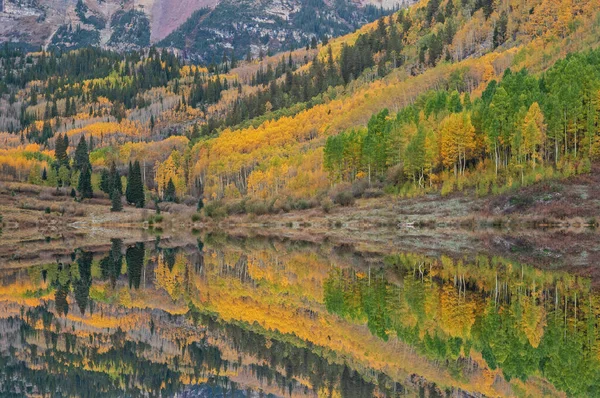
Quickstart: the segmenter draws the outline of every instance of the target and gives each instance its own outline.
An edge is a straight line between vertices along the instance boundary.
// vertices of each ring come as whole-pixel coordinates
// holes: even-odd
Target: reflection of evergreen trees
[[[81,314],[85,314],[88,303],[89,294],[92,281],[91,269],[93,257],[93,254],[88,252],[82,252],[77,261],[79,273],[79,279],[73,282],[73,288],[76,302],[80,310]]]
[[[129,281],[129,288],[134,287],[135,289],[139,289],[142,272],[142,269],[144,265],[145,249],[145,243],[137,243],[133,246],[131,246],[127,249],[126,254],[127,270]]]
[[[172,271],[174,267],[176,260],[177,248],[161,248],[162,252],[164,261],[170,271]]]
[[[58,280],[56,281],[55,300],[55,304],[58,314],[66,316],[69,312],[69,308],[67,298],[70,291],[70,287],[71,283],[70,279],[64,282]]]
[[[119,277],[121,273],[123,257],[122,252],[122,239],[111,239],[111,249],[108,255],[102,259],[100,263],[102,274],[103,279],[109,279],[113,288],[116,286],[116,282]]]

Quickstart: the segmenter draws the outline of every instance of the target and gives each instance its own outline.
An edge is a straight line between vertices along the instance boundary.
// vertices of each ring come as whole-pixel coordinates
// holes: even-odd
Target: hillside
[[[598,155],[598,51],[600,21],[591,1],[572,3],[532,0],[524,3],[499,5],[486,1],[447,1],[429,0],[393,14],[327,44],[250,61],[240,61],[230,56],[207,68],[185,64],[168,51],[123,54],[89,49],[63,54],[25,54],[8,49],[3,50],[0,127],[4,148],[0,153],[2,178],[58,187],[81,197],[79,183],[96,198],[111,198],[116,174],[123,179],[122,194],[135,165],[138,169],[146,199],[126,202],[154,208],[154,201],[174,201],[201,208],[205,217],[286,212],[316,207],[351,206],[357,198],[381,197],[406,198],[463,191],[478,197],[500,194],[546,180],[560,179],[589,172]],[[116,40],[135,33],[128,31],[117,34]]]

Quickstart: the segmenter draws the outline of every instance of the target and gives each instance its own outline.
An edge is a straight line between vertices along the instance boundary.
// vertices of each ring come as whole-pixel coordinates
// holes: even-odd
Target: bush
[[[354,204],[355,200],[354,196],[351,192],[347,191],[343,191],[336,194],[333,200],[333,202],[342,206],[351,206]]]
[[[194,213],[191,218],[192,222],[195,222],[193,223],[200,221],[201,217],[199,213]]]
[[[269,212],[269,207],[266,202],[260,201],[252,201],[254,202],[249,202],[246,207],[247,211],[258,216],[266,214]]]
[[[490,182],[488,179],[484,179],[478,183],[476,191],[476,196],[479,197],[483,197],[488,195],[490,190]]]
[[[329,213],[330,213],[334,205],[333,201],[328,197],[325,197],[321,202],[321,206],[323,211],[328,214]]]
[[[313,207],[310,202],[309,202],[304,199],[300,199],[295,203],[294,208],[297,210],[305,210],[310,208]]]
[[[442,186],[441,193],[442,196],[446,196],[450,194],[454,191],[454,187],[455,183],[453,179],[452,178],[448,178],[450,179],[445,180]]]
[[[206,216],[212,218],[222,218],[226,216],[227,214],[225,207],[223,206],[221,202],[215,201],[217,202],[211,202],[205,205],[204,210]]]
[[[377,198],[382,197],[384,193],[383,191],[379,189],[372,188],[364,191],[362,195],[363,198]]]
[[[353,183],[351,187],[351,191],[352,195],[356,198],[361,197],[369,187],[369,182],[365,179],[360,179],[362,180],[357,180]]]
[[[243,201],[239,201],[231,203],[226,206],[226,210],[228,215],[245,214],[247,210],[246,207],[246,203],[244,199]]]
[[[587,174],[591,172],[591,163],[590,159],[586,157],[580,161],[577,167],[577,174]]]

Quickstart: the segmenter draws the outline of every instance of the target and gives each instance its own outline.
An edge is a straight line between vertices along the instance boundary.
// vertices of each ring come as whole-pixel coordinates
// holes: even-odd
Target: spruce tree
[[[101,173],[100,188],[102,191],[109,195],[111,195],[112,191],[112,187],[111,176],[108,170],[107,169],[103,169]]]
[[[145,204],[145,200],[144,185],[142,179],[140,162],[136,160],[133,166],[132,173],[130,180],[132,185],[131,190],[132,197],[132,201],[136,206],[138,208],[143,208]]]
[[[128,169],[127,184],[125,194],[127,203],[132,204],[134,203],[134,200],[132,192],[133,180],[133,168],[131,160],[130,162],[129,160]]]
[[[77,146],[74,157],[74,166],[76,170],[83,171],[84,167],[90,167],[90,163],[87,143],[84,136],[82,135],[78,145]]]
[[[116,189],[114,189],[111,195],[111,211],[114,212],[118,212],[122,211],[123,208],[121,200],[121,193]]]
[[[55,157],[59,165],[68,165],[68,159],[67,152],[68,142],[64,139],[62,134],[59,134],[56,139],[55,146]]]
[[[202,197],[200,197],[197,205],[197,211],[200,212],[204,207],[204,205]]]
[[[93,198],[93,191],[91,181],[91,166],[85,165],[79,177],[78,185],[78,189],[81,199],[89,198]]]
[[[170,178],[165,189],[164,194],[164,200],[168,202],[175,202],[177,198],[176,197],[176,191],[172,178]]]
[[[122,183],[120,175],[117,169],[116,168],[116,164],[113,162],[111,166],[110,175],[111,185],[110,189],[111,193],[114,189],[117,189],[122,196],[123,192]]]

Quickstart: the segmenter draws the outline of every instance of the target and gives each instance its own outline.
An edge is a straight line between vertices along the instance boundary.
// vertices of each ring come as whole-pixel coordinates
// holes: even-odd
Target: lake
[[[374,246],[262,236],[234,236],[221,232],[204,232],[179,238],[153,236],[105,239],[101,244],[80,248],[72,247],[73,242],[62,242],[64,253],[0,262],[0,389],[2,396],[173,397],[373,397],[419,396],[426,397],[513,396],[588,396],[600,394],[600,350],[598,324],[600,297],[591,279],[560,269],[542,268],[485,251],[451,255],[435,248],[404,250],[400,244],[380,251]],[[58,245],[48,240],[26,245]]]

